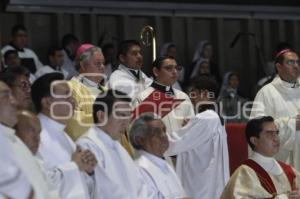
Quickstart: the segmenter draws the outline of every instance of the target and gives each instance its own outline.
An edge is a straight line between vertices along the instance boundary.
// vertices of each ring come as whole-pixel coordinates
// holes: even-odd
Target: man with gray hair
[[[166,132],[166,128],[164,124],[161,119],[153,113],[144,113],[137,119],[133,123],[130,130],[130,139],[131,143],[136,150],[138,150],[139,156],[136,163],[140,168],[142,174],[149,187],[152,189],[155,194],[155,198],[159,199],[170,198],[188,198],[177,175],[173,169],[163,158],[164,152],[168,149],[169,145],[168,137]]]
[[[79,73],[79,75],[74,77],[70,80],[70,84],[72,91],[72,95],[76,102],[73,118],[69,121],[67,125],[66,130],[73,140],[75,140],[79,137],[93,124],[92,109],[92,104],[94,103],[96,96],[106,90],[102,84],[105,79],[105,73],[104,57],[101,49],[91,44],[82,44],[78,49],[76,55],[76,69]]]

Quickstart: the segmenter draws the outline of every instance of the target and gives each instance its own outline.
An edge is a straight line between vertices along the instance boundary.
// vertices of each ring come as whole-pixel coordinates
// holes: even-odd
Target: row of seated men
[[[85,44],[79,47],[76,54],[76,68],[80,73],[69,81],[65,81],[62,73],[49,73],[41,76],[30,86],[28,75],[22,67],[10,67],[2,73],[0,79],[8,84],[1,83],[3,88],[3,126],[4,140],[3,151],[13,155],[0,157],[8,164],[4,167],[12,169],[3,185],[3,197],[18,197],[9,194],[20,194],[27,197],[47,198],[47,186],[40,182],[44,174],[52,186],[52,197],[72,198],[220,198],[229,177],[227,141],[222,119],[213,110],[218,90],[214,79],[208,76],[199,76],[191,83],[192,100],[184,93],[172,87],[177,78],[178,67],[175,58],[168,56],[160,57],[153,64],[153,82],[141,71],[142,59],[140,44],[132,39],[121,43],[118,52],[120,66],[111,76],[108,83],[109,91],[103,83],[104,58],[101,49],[90,44]],[[239,169],[230,181],[222,196],[226,198],[245,196],[252,197],[252,191],[256,194],[253,198],[287,197],[298,198],[298,172],[285,164],[277,163],[272,157],[279,149],[278,131],[271,118],[264,117],[249,122],[246,132],[248,142],[255,152],[251,159],[262,167],[269,178],[260,178],[260,169],[256,170],[252,163],[246,164],[256,172]],[[29,125],[32,120],[35,126],[40,120],[41,132],[33,145],[33,153],[39,160],[39,164],[27,153],[22,155],[20,151],[26,151],[24,145],[13,133],[11,127],[18,123],[15,110],[29,109],[31,96],[38,119],[33,114],[20,111],[19,122],[30,116],[22,125]],[[270,190],[265,188],[264,183],[268,184],[275,184]],[[14,191],[18,182],[22,184],[19,191]],[[30,130],[40,131],[38,127],[29,127]],[[37,180],[31,177],[28,181],[28,176],[37,176]],[[31,173],[41,170],[40,175]],[[26,128],[17,127],[17,132]],[[261,135],[266,131],[266,140]],[[252,188],[256,184],[261,190]],[[32,160],[27,164],[18,164]],[[284,184],[282,190],[278,184]],[[135,163],[131,157],[137,158]]]

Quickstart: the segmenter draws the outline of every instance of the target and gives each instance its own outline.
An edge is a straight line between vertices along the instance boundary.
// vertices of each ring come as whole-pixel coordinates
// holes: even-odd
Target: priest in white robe
[[[70,94],[70,89],[66,81],[63,81],[64,77],[61,73],[50,73],[38,78],[32,86],[32,98],[37,111],[39,112],[38,116],[40,120],[42,129],[40,143],[38,150],[37,155],[44,163],[44,165],[48,171],[52,171],[52,179],[57,181],[61,197],[65,199],[72,198],[82,198],[86,199],[93,198],[94,186],[93,171],[96,164],[96,160],[93,154],[87,150],[83,150],[75,145],[75,144],[64,130],[66,124],[73,112],[73,99]]]
[[[15,131],[11,127],[17,123],[17,106],[15,98],[12,95],[11,91],[7,85],[0,81],[0,110],[1,108],[0,117],[0,163],[0,192],[3,196],[16,199],[31,198],[45,199],[58,198],[57,195],[51,193],[47,184],[45,183],[46,179],[41,170],[38,163],[24,143],[15,135]]]
[[[299,73],[300,75],[299,59],[298,55],[290,49],[286,49],[279,52],[276,56],[275,64],[278,74],[273,81],[262,88],[257,94],[254,101],[254,104],[251,111],[251,118],[269,115],[274,117],[276,125],[280,131],[281,146],[278,154],[275,155],[275,158],[290,164],[300,171],[300,117],[299,119],[300,111],[300,84]]]
[[[103,95],[98,96],[93,106],[93,111],[95,126],[91,127],[77,142],[82,148],[91,150],[96,156],[98,163],[95,169],[95,174],[96,188],[95,197],[98,198],[121,199],[144,199],[151,198],[151,193],[146,186],[136,165],[124,148],[122,147],[118,141],[127,127],[129,123],[131,111],[130,105],[131,99],[125,94],[119,91],[109,90]]]
[[[276,160],[272,157],[279,151],[280,143],[279,132],[272,117],[268,116],[262,116],[249,121],[246,128],[246,138],[248,143],[254,152],[234,173],[231,177],[222,194],[221,199],[236,198],[265,198],[288,199],[294,198],[299,199],[300,195],[299,189],[300,183],[300,173],[289,165]]]
[[[168,148],[169,144],[165,126],[159,117],[152,113],[145,113],[135,120],[131,126],[130,132],[129,134],[131,143],[136,150],[138,150],[138,156],[136,160],[136,163],[139,167],[148,185],[152,189],[155,194],[155,198],[160,199],[177,199],[188,198],[177,175],[174,170],[169,164],[163,157],[164,153]]]
[[[196,110],[200,112],[194,117],[182,128],[172,133],[177,135],[176,139],[169,138],[170,145],[165,154],[168,156],[177,155],[176,171],[188,195],[194,198],[209,199],[219,199],[220,196],[229,178],[229,163],[227,141],[227,135],[221,119],[217,113],[213,110],[217,92],[217,82],[210,77],[204,75],[193,81],[191,86],[194,93],[194,98],[192,100],[196,108]]]

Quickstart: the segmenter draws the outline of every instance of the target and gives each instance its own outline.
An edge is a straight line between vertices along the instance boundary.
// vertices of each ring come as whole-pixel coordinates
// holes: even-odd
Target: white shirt
[[[149,187],[151,187],[157,199],[176,199],[183,198],[187,197],[187,196],[177,175],[173,169],[165,160],[161,158],[151,154],[145,151],[139,151],[140,157],[136,160],[136,164],[141,168],[141,172]]]
[[[144,199],[151,198],[152,196],[145,184],[138,169],[129,155],[126,150],[122,147],[118,141],[113,140],[105,133],[101,129],[97,127],[93,126],[82,136],[78,139],[77,143],[84,148],[88,149],[94,153],[97,159],[98,163],[96,167],[95,172],[96,189],[95,198],[116,199]]]
[[[112,89],[117,90],[124,92],[130,97],[133,99],[142,91],[144,90],[151,85],[152,81],[150,78],[148,78],[140,69],[140,77],[138,81],[137,80],[135,76],[130,72],[129,68],[121,64],[120,64],[117,70],[114,71],[109,78],[108,87]]]
[[[82,199],[80,198],[88,199],[92,195],[93,183],[86,174],[80,171],[78,167],[75,163],[71,161],[71,157],[74,152],[76,147],[74,143],[68,135],[64,131],[65,125],[61,124],[41,113],[38,116],[41,122],[42,129],[41,136],[40,144],[37,155],[44,163],[45,169],[50,171],[53,175],[52,177],[58,185],[61,197],[65,199],[71,198],[75,198]],[[53,171],[57,172],[58,177],[57,177]],[[62,172],[64,178],[60,178]]]
[[[68,72],[64,69],[62,67],[61,71],[57,70],[55,70],[51,67],[47,65],[46,65],[42,67],[37,70],[35,74],[36,78],[38,78],[46,74],[54,72],[59,72],[63,74],[65,79],[68,77]]]

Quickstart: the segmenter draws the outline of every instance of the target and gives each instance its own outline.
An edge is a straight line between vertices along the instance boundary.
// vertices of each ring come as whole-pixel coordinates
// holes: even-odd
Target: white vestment
[[[91,198],[92,193],[94,184],[91,178],[85,173],[80,171],[78,167],[75,163],[71,161],[71,155],[75,152],[76,148],[75,143],[71,139],[64,131],[65,126],[44,115],[40,113],[38,116],[41,122],[42,131],[41,134],[41,138],[37,156],[39,158],[43,161],[45,169],[48,171],[48,175],[52,180],[58,187],[60,194],[63,199],[87,199]]]
[[[69,57],[66,51],[67,50],[63,50],[64,56],[64,65],[63,63],[62,69],[63,69],[68,72],[68,75],[66,79],[71,79],[72,77],[77,75],[78,73],[78,71],[76,71],[75,66],[75,61],[72,61]]]
[[[299,79],[297,80],[298,84],[295,85],[295,88],[291,88],[293,85],[283,81],[277,76],[273,81],[265,86],[257,93],[251,113],[251,118],[262,116],[271,116],[275,119],[275,123],[280,132],[279,134],[281,143],[279,153],[275,155],[275,158],[283,161],[291,165],[300,172],[300,131],[296,131],[296,121],[295,117],[300,114],[300,94]]]
[[[176,135],[171,134],[182,127],[185,119],[189,119],[195,115],[193,106],[188,96],[183,92],[179,90],[173,88],[175,96],[173,97],[176,99],[183,99],[184,101],[170,112],[162,118],[162,120],[166,126],[166,131],[171,137]],[[136,107],[152,93],[152,92],[156,90],[152,87],[148,87],[148,88],[139,94],[133,102],[133,106]],[[158,111],[161,107],[157,107]]]
[[[40,61],[38,57],[34,51],[28,48],[24,48],[23,51],[16,51],[18,52],[18,56],[21,58],[33,58],[36,68],[37,69],[41,68],[43,65]],[[5,45],[7,46],[4,46],[1,50],[2,55],[4,55],[6,51],[11,50],[16,50],[13,46],[9,45]]]
[[[160,199],[179,199],[187,197],[187,196],[177,175],[173,169],[165,160],[161,158],[144,151],[139,151],[140,156],[136,159],[136,163],[141,169],[141,171],[148,185],[152,189],[155,194],[155,198]]]
[[[124,148],[120,144],[118,141],[112,140],[110,136],[103,132],[100,128],[93,126],[81,137],[79,138],[77,143],[84,148],[88,149],[94,153],[97,159],[98,163],[95,170],[95,177],[96,185],[95,198],[114,199],[145,199],[149,198],[149,191],[145,184],[142,180],[141,175],[139,171],[134,162]]]
[[[46,177],[40,168],[39,163],[26,146],[15,134],[14,130],[5,126],[0,123],[0,139],[1,147],[0,158],[1,162],[0,171],[1,176],[0,179],[0,193],[4,194],[10,198],[18,199],[22,199],[28,197],[31,191],[31,185],[33,190],[35,199],[53,199],[58,198],[57,192],[55,190],[51,190],[48,186]],[[5,152],[7,154],[1,154]]]
[[[46,65],[42,67],[37,70],[35,74],[36,78],[38,78],[44,75],[49,73],[58,72],[63,74],[65,79],[68,77],[68,73],[65,69],[61,68],[61,71],[57,70],[55,70],[51,67],[47,65]]]
[[[242,199],[265,198],[272,198],[272,196],[261,184],[256,172],[250,167],[246,165],[241,165],[234,173],[231,177],[222,194],[221,199],[239,199],[244,198]],[[249,158],[253,160],[265,170],[270,177],[278,194],[273,198],[278,199],[288,199],[287,192],[291,191],[291,187],[287,177],[278,162],[274,158],[266,157],[258,153],[253,152],[255,153]],[[300,187],[300,174],[293,168],[294,174],[295,172],[296,177],[294,181],[296,187]]]
[[[118,90],[123,92],[133,99],[141,92],[150,86],[152,82],[153,81],[149,78],[140,70],[140,77],[138,81],[137,81],[135,76],[131,73],[127,67],[121,64],[120,64],[117,70],[114,71],[111,75],[109,79],[108,87],[111,89]]]
[[[220,196],[229,178],[229,163],[227,141],[227,135],[224,126],[222,126],[220,119],[216,112],[211,110],[207,110],[198,114],[194,117],[182,128],[175,132],[180,137],[175,140],[170,139],[170,145],[165,154],[169,156],[177,155],[176,171],[182,182],[184,188],[188,195],[196,199],[218,199]]]

